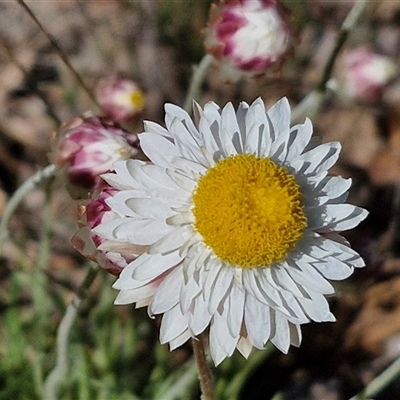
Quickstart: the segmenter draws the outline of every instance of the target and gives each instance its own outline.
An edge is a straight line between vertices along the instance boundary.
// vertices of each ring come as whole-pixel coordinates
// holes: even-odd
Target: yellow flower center
[[[130,94],[129,99],[134,108],[141,110],[144,108],[145,102],[145,98],[143,94],[140,90],[135,90]]]
[[[209,246],[220,259],[230,264],[245,268],[265,267],[283,260],[303,235],[303,230],[308,225],[302,202],[301,190],[294,177],[284,167],[280,166],[268,158],[261,158],[248,154],[242,154],[224,159],[208,170],[206,174],[200,178],[193,195],[195,227],[202,237],[205,244]]]

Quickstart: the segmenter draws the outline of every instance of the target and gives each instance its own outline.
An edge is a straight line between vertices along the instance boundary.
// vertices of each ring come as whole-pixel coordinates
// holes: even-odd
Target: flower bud
[[[264,73],[267,68],[281,59],[288,49],[290,34],[288,23],[288,10],[276,0],[227,0],[212,8],[205,43],[208,52],[227,66],[237,75],[240,71],[252,75]]]
[[[95,193],[92,199],[85,206],[81,204],[80,209],[79,222],[80,228],[71,241],[74,248],[91,261],[97,262],[101,268],[114,275],[119,276],[123,269],[140,254],[144,252],[144,247],[121,241],[100,233],[95,233],[94,230],[99,224],[111,223],[122,216],[110,209],[107,203],[107,199],[117,193],[117,190],[102,182],[101,185],[104,189],[99,193]]]
[[[394,62],[387,57],[377,54],[367,47],[363,46],[352,50],[345,53],[339,61],[336,75],[337,79],[337,90],[340,96],[346,100],[356,100],[364,102],[373,102],[379,100],[386,85],[394,76],[396,72],[396,68]]]
[[[137,154],[137,136],[129,133],[109,122],[97,117],[87,117],[70,121],[64,128],[64,132],[56,149],[55,164],[65,168],[65,175],[68,183],[67,187],[70,193],[73,198],[87,198],[87,193],[93,191],[101,180],[100,175],[113,170],[113,164],[115,161],[127,159]]]
[[[118,78],[118,77],[114,75],[100,80],[95,90],[95,95],[98,102],[106,116],[118,123],[124,123],[133,120],[141,114],[144,108],[145,102],[145,98],[144,94],[138,85],[133,81],[129,79]]]

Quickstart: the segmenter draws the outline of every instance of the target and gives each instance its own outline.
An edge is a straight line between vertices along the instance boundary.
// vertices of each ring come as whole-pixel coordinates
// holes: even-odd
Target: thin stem
[[[328,81],[330,80],[336,59],[339,54],[351,31],[359,21],[367,6],[370,0],[358,0],[353,6],[349,13],[342,24],[335,46],[326,64],[319,82],[314,90],[310,93],[293,109],[292,116],[292,123],[297,123],[301,121],[306,117],[313,117],[318,113],[326,94]]]
[[[215,391],[213,381],[212,373],[209,365],[206,358],[205,349],[204,338],[204,334],[192,339],[194,353],[199,375],[200,386],[202,394],[202,400],[216,400]]]
[[[33,12],[27,4],[22,0],[16,0],[27,12],[37,25],[47,38],[69,70],[74,75],[76,79],[92,101],[99,109],[100,107],[90,88],[87,86],[80,75],[75,69],[70,62],[67,55],[64,52],[59,45],[57,41],[44,27],[37,18]]]
[[[38,172],[26,181],[15,191],[13,195],[8,202],[2,217],[0,224],[0,253],[4,242],[8,236],[8,225],[11,218],[14,213],[26,196],[30,192],[42,183],[46,181],[51,178],[54,174],[57,168],[55,165],[51,164]]]
[[[213,58],[210,54],[205,54],[202,59],[198,65],[195,69],[192,77],[187,95],[184,104],[184,108],[187,112],[191,112],[192,108],[192,101],[198,97],[202,84],[209,68],[212,62]]]
[[[400,374],[400,358],[394,362],[386,369],[379,375],[368,384],[364,390],[353,397],[349,400],[359,400],[373,397],[380,393],[381,391],[397,378]]]
[[[82,303],[86,297],[89,289],[96,277],[99,271],[98,267],[90,264],[90,267],[85,278],[74,297],[72,301],[67,308],[66,312],[59,326],[57,336],[57,360],[55,366],[46,379],[44,386],[44,398],[48,400],[57,400],[58,398],[57,393],[59,386],[68,370],[68,345],[70,332],[79,310]]]
[[[335,62],[338,55],[343,46],[347,39],[350,32],[355,26],[358,22],[365,10],[370,0],[358,0],[354,5],[347,16],[342,24],[341,28],[336,44],[326,65],[320,82],[318,86],[317,85],[317,90],[324,92],[326,89],[327,82],[328,82],[332,73]]]

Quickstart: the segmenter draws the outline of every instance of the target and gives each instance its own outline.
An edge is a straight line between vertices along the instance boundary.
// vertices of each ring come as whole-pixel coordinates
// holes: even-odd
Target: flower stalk
[[[213,59],[211,55],[207,54],[203,56],[203,57],[197,67],[195,67],[193,75],[190,84],[189,88],[184,104],[184,110],[190,113],[192,110],[192,102],[198,97],[201,87],[206,75],[208,70],[212,63]]]
[[[0,253],[4,242],[8,236],[8,225],[14,213],[21,203],[24,200],[28,193],[44,182],[52,178],[57,169],[55,165],[51,164],[38,172],[22,184],[15,192],[8,202],[0,222]]]
[[[343,22],[334,48],[328,60],[323,72],[320,80],[315,89],[302,99],[298,105],[293,109],[292,116],[292,123],[298,123],[306,117],[312,118],[318,114],[326,95],[328,83],[331,77],[336,60],[351,31],[356,25],[365,11],[370,0],[358,0],[354,5]]]
[[[194,353],[199,375],[200,386],[202,394],[202,400],[216,400],[215,392],[212,373],[209,365],[206,358],[205,349],[205,337],[203,333],[192,340]]]
[[[69,335],[72,327],[82,303],[87,296],[88,291],[95,279],[100,269],[94,264],[90,264],[90,267],[82,283],[70,304],[69,305],[59,326],[56,343],[57,351],[57,359],[56,364],[46,380],[44,386],[44,398],[51,400],[58,400],[57,392],[61,382],[68,370],[68,349]]]

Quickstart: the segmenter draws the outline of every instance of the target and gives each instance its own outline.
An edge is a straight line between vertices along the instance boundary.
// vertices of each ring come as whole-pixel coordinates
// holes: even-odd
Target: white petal
[[[160,330],[160,340],[161,344],[164,344],[178,338],[187,328],[187,318],[181,313],[179,305],[176,305],[175,307],[163,314]]]
[[[159,253],[164,254],[178,250],[184,243],[187,240],[193,235],[193,228],[188,225],[182,225],[184,226],[175,227],[175,229],[148,247],[147,252],[149,254],[155,254]]]
[[[236,337],[239,336],[242,324],[244,311],[245,291],[234,283],[231,290],[227,300],[226,299],[225,305],[228,309],[227,316],[227,322],[229,331],[232,337]]]
[[[288,101],[286,97],[283,97],[270,108],[267,113],[273,124],[276,133],[278,138],[280,133],[289,130],[290,126],[291,114],[290,106]]]
[[[277,290],[270,284],[269,279],[271,279],[265,271],[259,271],[245,270],[243,274],[243,282],[246,290],[262,303],[268,306],[270,306],[283,312],[290,316],[290,312],[285,308],[278,290]],[[266,271],[269,268],[265,268]]]
[[[313,129],[311,121],[307,117],[304,124],[302,124],[293,126],[290,130],[289,141],[288,140],[287,152],[286,157],[284,161],[288,161],[291,162],[291,160],[297,157],[302,153],[309,142],[313,133]]]
[[[188,171],[192,171],[197,173],[201,175],[203,175],[207,172],[208,163],[204,164],[205,165],[180,157],[174,157],[171,161],[174,167],[179,170],[188,174]]]
[[[271,274],[277,286],[287,290],[297,297],[304,297],[304,292],[301,291],[299,284],[295,282],[288,272],[284,266],[282,267],[279,266],[270,268]]]
[[[287,355],[288,350],[290,346],[290,338],[289,323],[285,316],[277,311],[271,310],[271,326],[273,327],[270,339],[273,344],[281,351]]]
[[[123,218],[119,218],[115,220],[103,223],[93,229],[93,232],[106,238],[119,240],[121,241],[125,241],[139,245],[148,245],[158,240],[173,230],[174,227],[167,225],[164,221],[143,219],[139,220],[125,217]]]
[[[128,280],[131,278],[135,280],[141,280],[154,279],[169,269],[180,263],[182,258],[177,251],[166,255],[158,254],[151,255],[144,253],[126,267],[122,272],[119,278],[113,286],[118,289],[123,282],[126,281],[125,285],[128,284]]]
[[[307,175],[311,174],[316,175],[331,168],[336,162],[339,156],[341,146],[339,142],[329,142],[331,143],[326,143],[319,146],[310,150],[291,161],[291,166],[295,168],[298,172]]]
[[[211,294],[209,299],[208,310],[210,314],[214,314],[220,305],[223,299],[227,293],[230,288],[233,278],[233,273],[229,267],[222,267],[217,280],[211,291]]]
[[[302,337],[302,335],[300,325],[296,324],[289,323],[290,337],[290,341],[291,345],[296,346],[294,347],[299,347],[301,343]]]
[[[150,284],[139,288],[120,291],[115,300],[113,304],[120,305],[124,305],[134,303],[141,300],[141,299],[153,296],[157,288],[157,287]]]
[[[173,133],[175,138],[176,138],[175,143],[176,146],[183,157],[193,161],[198,162],[204,165],[206,161],[203,154],[201,153],[199,144],[188,131],[183,123],[178,119],[174,118],[171,123],[169,130]]]
[[[189,212],[182,212],[166,219],[167,226],[168,225],[180,225],[192,223],[194,222],[194,217],[192,213],[192,212],[187,211]]]
[[[205,263],[204,268],[207,272],[205,276],[206,276],[205,282],[203,284],[203,297],[208,303],[211,296],[211,294],[218,281],[218,276],[223,268],[224,268],[219,260],[214,257],[210,257]]]
[[[229,357],[232,355],[237,343],[239,339],[239,336],[235,337],[231,337],[227,324],[227,313],[224,308],[222,315],[218,313],[214,314],[210,327],[210,335],[217,335],[217,340],[219,344],[222,349],[227,355]]]
[[[236,116],[240,132],[240,135],[243,148],[245,148],[246,144],[246,117],[249,107],[249,105],[245,102],[240,102],[238,108],[236,112]]]
[[[195,140],[197,142],[201,141],[201,136],[192,121],[192,120],[187,112],[181,108],[173,104],[167,103],[164,107],[166,112],[165,119],[166,125],[169,129],[173,120],[176,118],[183,123],[188,132]]]
[[[177,267],[168,274],[158,288],[149,307],[149,312],[152,314],[159,314],[164,313],[169,310],[175,306],[179,303],[180,295],[181,288],[183,284],[183,280],[182,267]]]
[[[150,198],[138,198],[130,197],[125,200],[125,204],[134,212],[133,216],[137,215],[145,218],[166,220],[165,219],[175,214],[171,209],[171,205],[162,202],[158,199]],[[116,200],[120,200],[116,197],[121,193],[125,192],[120,192],[114,197]],[[108,204],[112,204],[111,201],[107,201]]]
[[[170,132],[166,129],[160,125],[154,122],[145,120],[147,121],[143,121],[144,129],[144,131],[153,133],[158,134],[158,135],[167,137],[172,138],[172,136]]]
[[[189,330],[185,330],[185,331],[174,339],[173,339],[169,341],[170,351],[172,351],[187,342],[191,337]]]
[[[242,335],[239,340],[237,344],[237,348],[240,353],[241,353],[243,357],[247,359],[249,356],[253,347],[251,342],[248,337],[244,338]]]
[[[189,327],[193,335],[198,335],[202,333],[207,327],[210,323],[212,317],[208,311],[207,302],[205,302],[202,296],[198,296],[194,301],[193,312],[189,314]]]
[[[297,283],[301,285],[309,288],[319,293],[326,294],[330,294],[334,293],[334,289],[332,285],[318,272],[309,264],[298,260],[296,261],[287,268],[287,271],[290,275]]]
[[[270,335],[271,328],[270,319],[270,307],[267,306],[258,301],[257,299],[248,293],[247,292],[245,302],[245,308],[244,317],[247,333],[248,331],[248,336],[252,344],[257,348],[262,349],[267,341]]]
[[[211,331],[211,328],[210,330],[209,339],[209,343],[210,353],[216,367],[217,366],[227,357],[227,356],[226,352],[222,349],[218,342],[218,332]],[[213,322],[212,320],[211,325],[212,327]]]
[[[222,131],[221,140],[224,151],[226,155],[234,155],[242,152],[242,148],[243,149],[239,133],[240,132],[236,117],[234,108],[232,103],[228,103],[222,110],[221,115],[221,133]],[[236,147],[233,142],[235,136]]]
[[[144,132],[139,135],[140,143],[141,147],[143,151],[152,162],[157,165],[163,167],[170,167],[170,159],[174,156],[181,156],[177,148],[171,141],[164,137],[157,134],[148,132]]]
[[[181,188],[190,193],[192,193],[196,186],[197,186],[197,182],[194,178],[190,177],[183,173],[176,170],[173,170],[169,169],[166,171],[168,176]]]
[[[125,216],[138,218],[141,216],[132,209],[128,204],[127,206],[127,201],[137,197],[142,198],[142,196],[145,196],[145,192],[134,190],[126,190],[118,192],[113,196],[106,199],[106,203],[113,211]]]
[[[105,174],[101,176],[111,185],[116,188],[121,190],[126,189],[139,189],[143,188],[140,185],[131,173],[130,168],[131,164],[135,163],[140,160],[127,159],[129,160],[115,162],[113,165],[116,174]]]
[[[326,218],[327,220],[318,230],[322,232],[331,231],[342,231],[351,229],[358,225],[362,221],[367,217],[368,211],[362,208],[348,204],[328,204],[325,206]]]
[[[300,304],[310,319],[316,322],[334,322],[336,319],[330,311],[328,302],[322,294],[312,293],[312,299],[298,299]]]
[[[184,282],[181,288],[180,293],[180,302],[181,310],[183,314],[186,314],[192,306],[195,299],[201,291],[201,286],[193,279],[189,279],[187,283]]]

